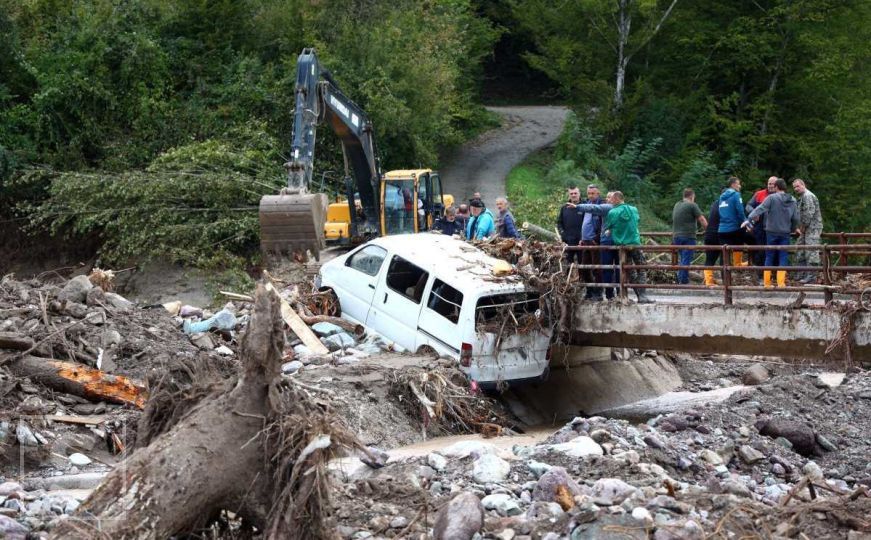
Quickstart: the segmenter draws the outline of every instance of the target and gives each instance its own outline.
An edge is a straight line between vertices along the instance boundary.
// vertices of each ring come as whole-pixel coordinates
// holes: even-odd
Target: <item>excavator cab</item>
[[[453,197],[443,194],[440,177],[437,172],[427,169],[417,169],[415,170],[397,170],[386,173],[381,181],[381,235],[388,235],[423,232],[431,230],[436,219],[442,215],[446,206],[452,204]]]

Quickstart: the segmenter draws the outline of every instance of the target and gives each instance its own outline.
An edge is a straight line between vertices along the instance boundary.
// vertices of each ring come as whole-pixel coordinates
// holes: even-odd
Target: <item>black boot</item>
[[[645,289],[635,288],[637,289],[633,289],[635,293],[637,298],[637,302],[640,304],[645,304],[654,303],[654,300],[650,298],[647,294]]]

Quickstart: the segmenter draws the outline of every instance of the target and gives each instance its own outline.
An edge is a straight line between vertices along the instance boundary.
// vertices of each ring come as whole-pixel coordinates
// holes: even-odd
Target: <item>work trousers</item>
[[[604,250],[600,252],[601,265],[615,265],[618,261],[618,251]],[[618,269],[606,269],[602,271],[602,282],[607,283],[619,283],[620,278]],[[615,292],[613,287],[605,287],[604,293],[606,298],[610,299],[614,297]],[[610,236],[602,236],[601,243],[602,246],[614,246]]]
[[[627,253],[628,264],[637,265],[646,265],[646,259],[643,253],[640,249],[636,248],[634,249],[630,249]],[[634,269],[629,272],[630,283],[635,284],[647,284],[647,275],[646,270],[640,269]]]
[[[789,255],[788,251],[782,250],[765,250],[765,266],[774,266],[785,267],[789,265],[788,257]],[[766,233],[766,245],[773,246],[788,246],[790,243],[790,239],[789,234]]]
[[[575,250],[565,252],[566,260],[570,266],[573,261],[581,265],[581,252],[576,250]],[[578,246],[581,240],[577,239],[574,239],[571,238],[563,240],[569,246]]]
[[[599,265],[601,260],[600,251],[596,250],[587,250],[581,252],[581,264],[588,265]],[[602,283],[602,273],[601,269],[587,269],[582,272],[583,280],[588,283]],[[586,293],[586,298],[601,297],[602,292],[600,287],[588,287]],[[581,240],[581,246],[596,246],[600,244],[594,240]]]
[[[685,266],[692,264],[693,256],[695,252],[692,250],[679,250],[679,264]],[[696,239],[693,237],[686,237],[674,236],[673,241],[674,245],[687,245],[696,246]],[[683,269],[677,271],[677,284],[689,284],[689,269]]]
[[[819,250],[803,250],[796,252],[796,266],[819,266],[821,258]],[[821,241],[821,229],[806,230],[796,241],[796,246],[820,245]]]

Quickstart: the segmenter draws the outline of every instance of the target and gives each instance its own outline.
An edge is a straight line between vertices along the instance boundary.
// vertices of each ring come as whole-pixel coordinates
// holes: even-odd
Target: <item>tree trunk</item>
[[[81,506],[75,518],[66,520],[52,531],[51,538],[77,538],[159,539],[195,530],[206,525],[224,508],[232,511],[264,532],[272,504],[278,496],[273,476],[267,473],[265,429],[276,402],[276,380],[280,377],[281,345],[284,338],[277,297],[258,286],[254,312],[242,346],[243,372],[234,386],[224,393],[212,394],[198,403],[168,431],[159,436],[148,446],[136,450],[110,473],[104,482]]]
[[[622,107],[624,99],[624,91],[626,71],[629,59],[627,55],[626,48],[629,39],[631,27],[631,0],[618,0],[619,11],[617,25],[617,32],[618,36],[617,49],[618,56],[617,61],[614,102],[614,109],[618,110]]]

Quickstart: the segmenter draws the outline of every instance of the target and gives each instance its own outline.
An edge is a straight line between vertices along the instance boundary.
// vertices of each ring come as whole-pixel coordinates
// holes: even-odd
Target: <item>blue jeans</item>
[[[690,250],[679,250],[679,257],[680,265],[690,265],[692,262],[694,251]],[[688,237],[680,237],[674,236],[673,241],[674,245],[696,245],[696,239]],[[677,284],[689,284],[689,271],[685,269],[677,271]]]
[[[789,265],[788,259],[789,255],[788,251],[782,250],[766,250],[765,255],[765,266],[779,266],[784,267]],[[786,246],[790,245],[790,238],[789,234],[780,234],[766,233],[766,244],[774,246]]]
[[[602,265],[614,265],[619,259],[618,251],[602,250],[600,260]],[[602,270],[602,282],[607,283],[619,283],[619,270],[607,269]],[[605,246],[612,246],[614,245],[610,235],[602,235],[600,245]],[[613,298],[615,293],[614,288],[609,287],[604,290],[606,298]]]

